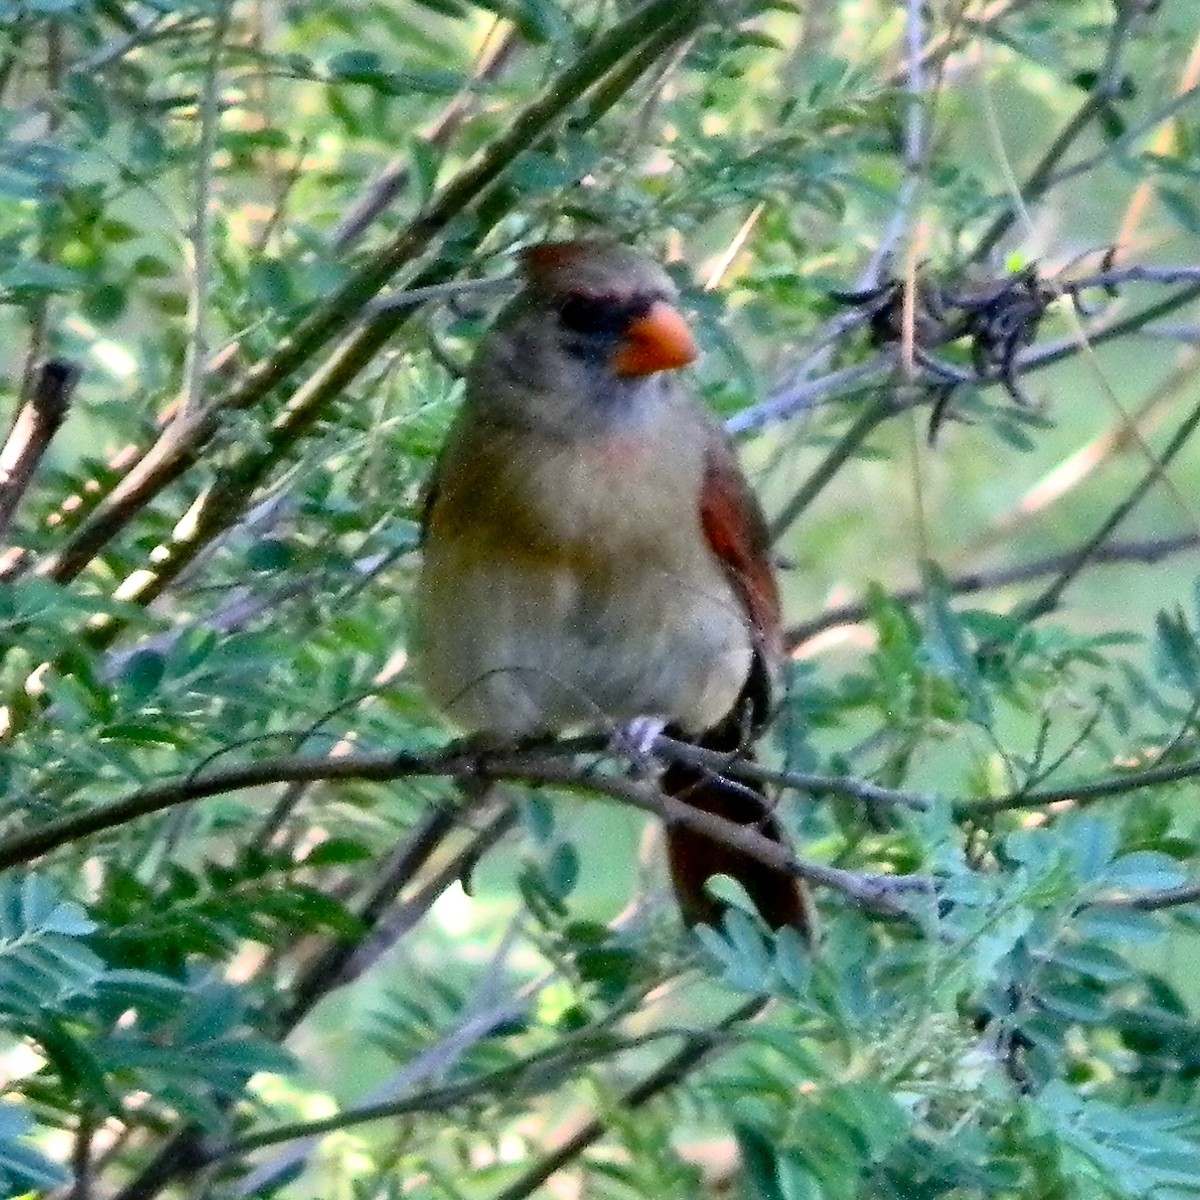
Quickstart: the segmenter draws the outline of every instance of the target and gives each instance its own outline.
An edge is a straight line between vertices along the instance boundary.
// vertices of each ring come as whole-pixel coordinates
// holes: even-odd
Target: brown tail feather
[[[704,889],[706,880],[719,873],[735,879],[745,890],[766,923],[775,930],[789,926],[797,930],[811,944],[816,940],[816,917],[809,892],[800,879],[771,868],[744,853],[687,828],[673,826],[665,831],[669,870],[682,915],[688,924],[718,924],[724,906]],[[664,791],[698,809],[744,825],[754,825],[770,840],[785,846],[789,841],[763,793],[745,784],[726,782],[714,774],[685,764],[672,763],[661,778]],[[725,745],[708,747],[709,736],[700,743],[711,749],[730,749]]]

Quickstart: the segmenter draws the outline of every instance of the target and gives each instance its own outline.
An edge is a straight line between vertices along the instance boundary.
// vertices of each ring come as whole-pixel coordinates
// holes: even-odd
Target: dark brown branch
[[[0,540],[6,535],[19,504],[25,494],[44,455],[67,415],[72,395],[80,376],[80,369],[76,364],[52,358],[42,364],[28,401],[17,413],[0,454]]]
[[[401,778],[446,777],[467,781],[505,780],[599,792],[688,825],[745,850],[759,860],[783,870],[802,870],[790,861],[784,849],[744,827],[701,813],[636,781],[577,764],[571,755],[601,749],[599,741],[592,739],[520,751],[481,752],[454,746],[427,756],[405,753],[347,755],[339,758],[288,756],[218,771],[180,777],[139,790],[123,798],[9,837],[0,843],[0,870],[31,862],[60,847],[195,800],[276,783],[326,781],[391,782]],[[887,802],[918,808],[927,803],[923,797],[891,791],[845,777],[767,772],[750,764],[731,762],[724,756],[684,746],[678,753],[696,763],[723,770],[734,779],[743,770],[750,779],[782,780],[809,793],[838,795],[869,802]],[[672,741],[661,738],[663,757],[672,758]],[[810,863],[803,873],[833,871]],[[839,873],[832,872],[825,881],[834,883]]]

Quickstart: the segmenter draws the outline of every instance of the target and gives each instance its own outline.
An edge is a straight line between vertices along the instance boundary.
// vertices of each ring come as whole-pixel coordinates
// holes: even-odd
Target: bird
[[[671,277],[660,264],[616,240],[587,238],[531,245],[521,253],[521,292],[503,308],[467,370],[464,397],[438,459],[425,500],[413,643],[420,677],[427,696],[456,727],[484,741],[508,746],[529,738],[657,722],[659,729],[704,748],[746,758],[770,714],[771,691],[782,651],[780,600],[764,515],[721,425],[678,381],[677,371],[697,358],[698,348]],[[717,873],[738,880],[769,928],[792,927],[811,943],[816,929],[811,899],[800,880],[676,822],[665,828],[667,867],[686,924],[719,924],[725,907],[705,885]],[[675,759],[659,776],[664,792],[788,846],[787,836],[762,790]]]

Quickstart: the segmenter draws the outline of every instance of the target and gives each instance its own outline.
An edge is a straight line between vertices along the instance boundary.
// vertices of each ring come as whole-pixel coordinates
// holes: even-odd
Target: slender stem
[[[1181,423],[1160,455],[1129,492],[1112,510],[1096,532],[1074,553],[1052,582],[1041,592],[1018,611],[1018,618],[1029,623],[1056,608],[1063,594],[1110,536],[1160,478],[1164,470],[1183,448],[1200,424],[1200,404],[1196,404]]]
[[[759,996],[743,1002],[708,1032],[694,1035],[684,1046],[641,1082],[626,1092],[619,1100],[620,1108],[627,1110],[637,1109],[677,1085],[728,1043],[727,1034],[734,1027],[757,1016],[767,1006],[768,998]],[[559,1147],[534,1164],[517,1180],[494,1196],[492,1200],[525,1200],[555,1174],[583,1153],[607,1132],[608,1126],[601,1118],[593,1118]]]
[[[981,237],[972,254],[973,261],[982,261],[992,252],[1030,202],[1041,197],[1055,183],[1055,169],[1080,136],[1116,99],[1120,91],[1122,66],[1136,6],[1133,0],[1117,0],[1114,18],[1107,45],[1104,62],[1088,95],[1052,141],[1017,194]]]
[[[1182,781],[1200,776],[1200,759],[1135,771],[1130,771],[1112,775],[1097,781],[1081,783],[1056,789],[1022,792],[982,800],[957,802],[954,806],[955,815],[962,819],[972,819],[1005,811],[1041,808],[1067,802],[1082,805],[1148,788]]]
[[[999,568],[975,571],[957,576],[948,582],[952,594],[967,595],[1028,581],[1063,570],[1074,558],[1078,551],[1048,556]],[[1116,565],[1124,563],[1154,563],[1180,552],[1200,547],[1200,532],[1159,539],[1116,543],[1097,547],[1091,556],[1092,565]],[[858,601],[827,609],[813,618],[789,628],[785,635],[785,644],[793,650],[820,634],[839,627],[858,624],[870,616],[866,602]],[[912,585],[891,593],[894,599],[907,603],[922,599],[926,589]]]
[[[488,49],[487,45],[481,53],[471,82],[452,99],[422,138],[428,147],[439,148],[447,145],[471,111],[479,85],[497,81],[518,58],[521,42],[518,31],[512,27]],[[370,226],[407,189],[412,173],[412,155],[406,150],[376,177],[339,223],[330,238],[330,246],[336,253],[343,254],[355,246]]]
[[[220,63],[230,19],[232,0],[218,0],[217,9],[203,81],[199,114],[199,135],[195,168],[195,202],[190,234],[191,280],[189,303],[189,325],[183,387],[176,420],[185,420],[200,411],[203,404],[208,346],[208,314],[211,265],[212,183],[219,122]]]
[[[889,390],[865,405],[839,440],[805,482],[787,502],[771,522],[770,531],[773,539],[778,540],[805,511],[851,457],[860,451],[870,434],[887,419],[898,411],[895,398]]]

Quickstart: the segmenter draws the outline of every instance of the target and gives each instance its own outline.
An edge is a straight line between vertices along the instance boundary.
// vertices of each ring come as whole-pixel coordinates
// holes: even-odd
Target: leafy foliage
[[[1193,6],[1106,0],[832,4],[421,0],[319,6],[219,0],[13,0],[0,11],[0,386],[13,425],[0,467],[0,1194],[286,1196],[523,1198],[565,1170],[594,1198],[742,1195],[750,1200],[1085,1200],[1200,1195],[1200,996],[1195,968],[1200,832],[1191,803],[1200,769],[1200,593],[1196,585],[1194,308],[1198,287]],[[737,433],[774,522],[794,651],[770,739],[782,815],[817,886],[825,929],[818,950],[763,929],[732,886],[723,927],[685,933],[664,900],[658,853],[639,854],[644,815],[621,805],[613,748],[570,757],[564,789],[493,782],[477,746],[458,754],[404,666],[422,496],[470,355],[507,285],[457,289],[464,277],[501,278],[523,244],[603,228],[668,260],[709,354],[690,381]]]

